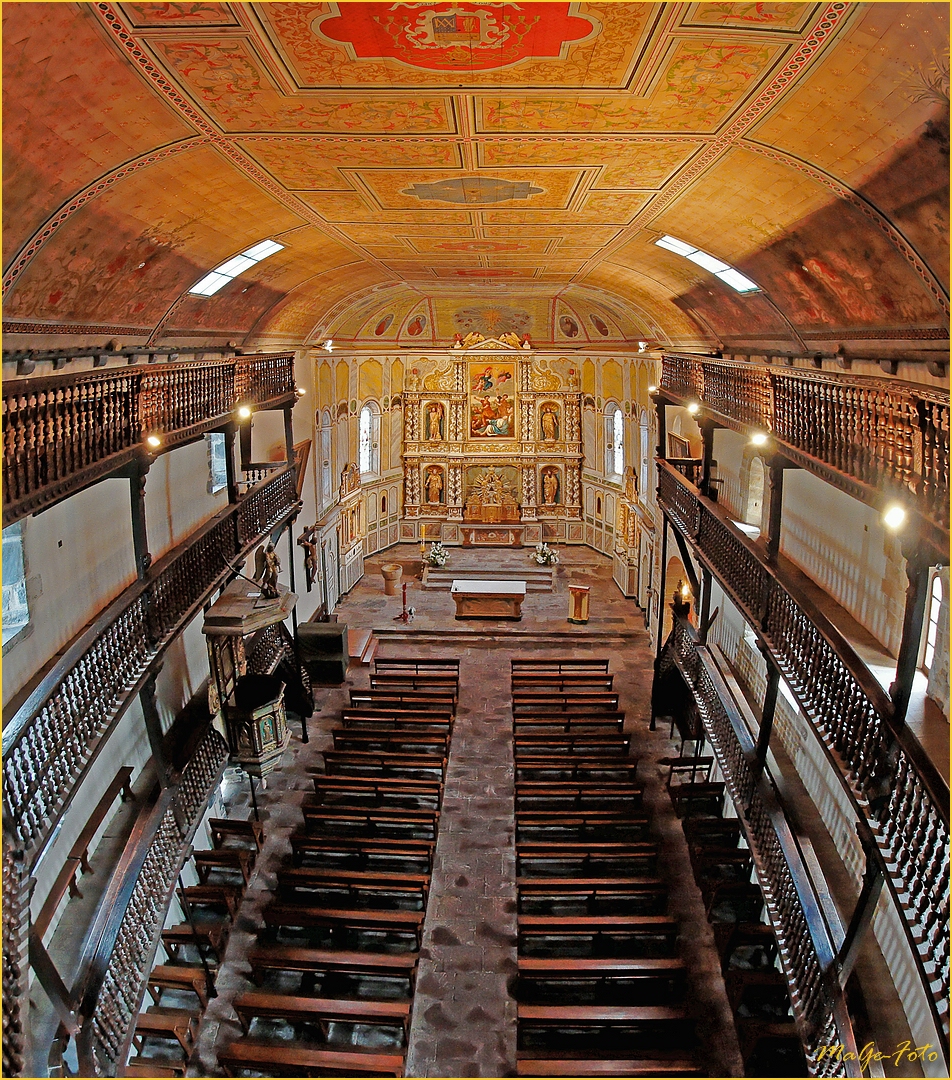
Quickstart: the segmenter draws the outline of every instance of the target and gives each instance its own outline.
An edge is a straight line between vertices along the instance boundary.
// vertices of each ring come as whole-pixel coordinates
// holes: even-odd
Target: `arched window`
[[[29,624],[30,616],[27,593],[23,537],[23,522],[20,521],[2,530],[2,636],[4,645]]]
[[[359,452],[358,461],[361,475],[374,474],[379,473],[379,415],[372,404],[367,404],[361,410],[359,416]]]
[[[640,432],[640,477],[639,490],[643,501],[647,501],[648,497],[650,478],[650,462],[651,458],[650,443],[650,417],[647,410],[642,410],[639,424]]]
[[[924,636],[921,668],[928,674],[931,670],[935,656],[943,598],[943,582],[940,571],[936,570],[933,574],[927,600],[927,617]]]
[[[324,410],[320,418],[320,504],[322,508],[327,508],[333,500],[332,426],[332,418],[329,410]]]
[[[606,407],[605,418],[605,437],[606,449],[605,472],[609,478],[620,481],[624,472],[624,415],[621,408],[617,404],[611,403]]]

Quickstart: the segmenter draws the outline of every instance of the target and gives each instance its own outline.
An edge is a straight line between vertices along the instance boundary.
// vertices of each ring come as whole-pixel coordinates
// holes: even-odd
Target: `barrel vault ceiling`
[[[4,328],[8,335],[103,332],[154,340],[186,335],[300,343],[334,334],[350,342],[439,343],[466,325],[529,330],[534,341],[760,342],[807,350],[837,341],[940,342],[948,337],[948,8],[934,3],[4,3]],[[209,299],[190,296],[187,289],[219,262],[268,236],[285,248]],[[692,263],[654,244],[667,232],[743,270],[762,290],[741,296]]]

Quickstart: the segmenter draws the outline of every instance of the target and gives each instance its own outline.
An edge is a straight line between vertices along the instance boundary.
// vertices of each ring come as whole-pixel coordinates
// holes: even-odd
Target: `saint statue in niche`
[[[559,422],[557,406],[548,402],[542,408],[540,421],[541,431],[543,441],[556,441],[559,437]]]
[[[432,504],[438,504],[442,502],[443,482],[442,470],[437,466],[430,466],[427,470],[426,479],[427,503]]]
[[[542,476],[543,502],[546,506],[558,505],[560,499],[560,484],[558,470],[554,468],[543,469]]]
[[[444,439],[444,408],[442,404],[438,402],[430,402],[427,407],[427,439],[438,441]]]

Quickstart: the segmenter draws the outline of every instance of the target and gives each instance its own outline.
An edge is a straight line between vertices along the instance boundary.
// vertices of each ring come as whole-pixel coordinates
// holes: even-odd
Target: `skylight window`
[[[217,292],[227,283],[267,257],[283,249],[284,245],[271,240],[264,240],[227,260],[210,272],[188,291],[192,294],[210,296]]]
[[[655,241],[656,245],[680,255],[709,271],[737,291],[743,293],[759,290],[759,286],[727,263],[672,236],[665,235]]]

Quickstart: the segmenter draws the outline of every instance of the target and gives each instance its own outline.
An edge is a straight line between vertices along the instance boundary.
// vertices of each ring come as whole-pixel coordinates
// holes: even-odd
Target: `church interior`
[[[949,1075],[949,8],[936,3],[99,2],[3,3],[3,1076],[833,1077]]]

